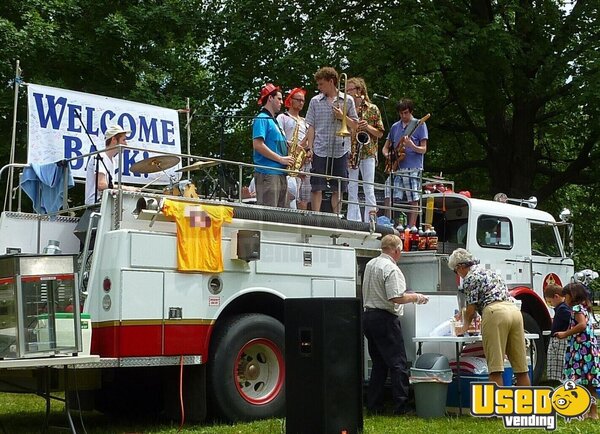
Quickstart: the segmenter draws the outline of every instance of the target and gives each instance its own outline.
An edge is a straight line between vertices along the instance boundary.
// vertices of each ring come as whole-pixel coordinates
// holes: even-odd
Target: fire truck
[[[104,190],[100,208],[88,211],[86,219],[65,215],[51,216],[7,210],[0,216],[0,252],[43,258],[43,249],[50,240],[57,241],[64,255],[76,257],[74,275],[79,287],[77,301],[67,297],[58,300],[58,312],[76,312],[79,305],[91,324],[90,353],[101,356],[97,362],[77,368],[77,383],[83,402],[105,412],[151,409],[178,415],[180,391],[187,420],[203,420],[209,411],[228,421],[246,420],[283,415],[285,401],[284,299],[291,298],[324,297],[361,297],[362,273],[367,262],[379,254],[381,236],[397,232],[394,227],[370,223],[350,222],[328,213],[270,208],[221,199],[169,197],[192,205],[232,207],[233,219],[223,224],[218,242],[223,260],[222,272],[185,272],[178,269],[177,224],[161,210],[164,193]],[[545,365],[545,348],[541,331],[550,329],[551,317],[542,296],[543,287],[551,282],[566,284],[574,274],[573,261],[565,251],[565,234],[570,232],[570,225],[530,206],[532,201],[506,203],[477,199],[449,191],[424,194],[431,204],[433,222],[438,238],[438,250],[405,252],[399,264],[407,279],[407,289],[426,293],[431,298],[428,306],[408,306],[403,321],[408,357],[414,361],[415,349],[410,338],[428,333],[455,309],[458,281],[447,265],[448,255],[457,247],[465,247],[481,260],[482,265],[500,272],[521,305],[527,331],[541,336],[530,343],[534,348],[534,382],[539,380]]]

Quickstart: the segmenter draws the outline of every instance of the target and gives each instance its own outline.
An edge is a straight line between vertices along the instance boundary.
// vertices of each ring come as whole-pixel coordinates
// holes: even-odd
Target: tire
[[[209,397],[212,409],[221,417],[230,422],[251,420],[283,416],[285,408],[285,398],[284,327],[277,319],[261,314],[242,314],[225,320],[217,326],[211,340],[209,362]]]
[[[538,334],[539,338],[537,339],[527,340],[528,349],[527,354],[529,357],[529,346],[531,346],[533,353],[533,358],[532,362],[533,366],[533,374],[532,385],[538,385],[540,382],[545,371],[546,365],[546,349],[540,327],[530,314],[522,311],[525,333],[531,333]]]

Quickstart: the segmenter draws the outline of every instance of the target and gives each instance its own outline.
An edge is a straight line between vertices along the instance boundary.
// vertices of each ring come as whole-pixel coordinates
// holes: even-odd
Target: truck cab
[[[535,346],[534,383],[540,380],[545,364],[545,346],[541,331],[551,329],[551,316],[543,297],[543,289],[552,282],[562,286],[569,282],[574,272],[574,261],[566,254],[560,229],[565,223],[556,221],[549,213],[534,209],[532,200],[518,200],[516,204],[471,198],[458,193],[436,193],[424,196],[424,202],[433,202],[433,217],[432,222],[438,237],[438,249],[434,258],[426,259],[410,251],[399,263],[406,275],[408,288],[418,291],[427,291],[428,286],[441,296],[455,295],[461,281],[447,268],[447,257],[457,248],[466,248],[479,259],[482,266],[499,272],[515,299],[520,300],[526,331],[539,334],[540,338],[529,343]],[[416,329],[411,333],[424,334],[430,332],[439,322],[452,314],[455,304],[451,308],[446,306],[440,314],[436,312],[430,326],[423,330],[422,320],[410,319],[409,329]],[[425,277],[421,274],[425,269],[423,263],[432,261],[438,264]],[[422,308],[423,312],[433,307]],[[415,309],[418,314],[420,306]]]

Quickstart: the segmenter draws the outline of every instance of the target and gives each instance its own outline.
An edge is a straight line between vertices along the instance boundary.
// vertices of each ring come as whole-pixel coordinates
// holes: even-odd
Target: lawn
[[[217,425],[213,424],[197,425],[185,424],[180,432],[178,422],[169,423],[152,416],[141,418],[115,418],[96,413],[85,412],[82,416],[87,434],[128,434],[147,433],[174,434],[179,432],[190,434],[275,434],[285,432],[284,419],[273,419],[233,425]],[[467,416],[458,417],[454,416],[441,419],[427,420],[409,416],[391,417],[364,417],[364,434],[423,433],[455,433],[459,434],[474,433],[480,434],[495,433],[504,429],[501,420],[493,419],[480,419]],[[6,434],[21,433],[41,433],[44,422],[44,400],[33,395],[11,394],[0,393],[0,433]],[[565,423],[560,416],[557,431],[563,433],[600,432],[600,423],[591,421]],[[52,402],[51,424],[50,433],[66,432],[67,422],[61,402]],[[79,433],[85,432],[80,428],[78,412],[72,411]],[[528,429],[519,431],[529,433],[545,431]]]

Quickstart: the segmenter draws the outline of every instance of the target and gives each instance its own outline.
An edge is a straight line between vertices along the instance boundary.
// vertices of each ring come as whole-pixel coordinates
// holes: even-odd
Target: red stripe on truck
[[[93,325],[91,353],[104,357],[138,357],[184,355],[201,355],[203,360],[207,360],[210,338],[213,328],[213,324],[164,324],[160,323],[152,324],[123,324],[116,322],[105,323]]]

